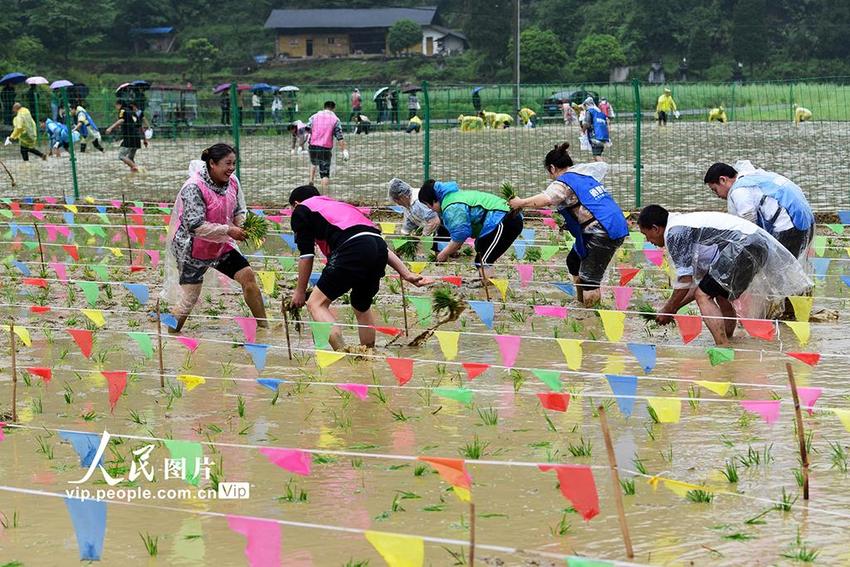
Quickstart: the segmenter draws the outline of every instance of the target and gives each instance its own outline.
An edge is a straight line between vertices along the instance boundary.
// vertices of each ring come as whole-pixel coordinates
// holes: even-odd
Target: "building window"
[[[298,38],[290,38],[289,41],[289,45],[292,46],[296,46],[300,43],[299,42]]]
[[[328,37],[327,39],[327,43],[330,44],[335,44],[335,37]]]

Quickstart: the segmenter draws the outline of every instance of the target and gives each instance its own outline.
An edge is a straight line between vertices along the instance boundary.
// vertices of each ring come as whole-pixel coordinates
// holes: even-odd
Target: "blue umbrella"
[[[475,94],[482,90],[485,87],[475,87],[472,91],[473,94]]]
[[[267,83],[259,83],[252,85],[250,90],[255,91],[261,91],[270,92],[274,90],[274,87],[273,87]]]
[[[21,73],[17,72],[13,72],[5,75],[0,79],[0,85],[4,85],[8,84],[13,85],[21,83],[26,80],[27,76]]]

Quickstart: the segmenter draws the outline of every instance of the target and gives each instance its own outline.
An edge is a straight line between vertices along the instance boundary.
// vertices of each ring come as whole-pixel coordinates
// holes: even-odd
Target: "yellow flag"
[[[14,331],[15,335],[20,338],[20,339],[27,347],[31,346],[31,337],[29,331],[24,327],[18,325],[14,325]],[[10,325],[4,325],[3,328],[5,328],[7,332],[10,329]]]
[[[680,421],[681,409],[681,400],[657,397],[648,397],[649,405],[653,408],[660,423],[677,423]]]
[[[809,322],[811,312],[813,304],[813,297],[809,296],[791,296],[789,299],[794,309],[796,320],[799,322]]]
[[[559,338],[557,341],[565,358],[567,364],[570,369],[576,370],[580,368],[582,363],[582,341],[577,339],[565,339]]]
[[[85,198],[84,196],[84,201],[88,204],[95,204],[96,201],[95,201],[94,197],[90,196],[86,196]]]
[[[345,356],[345,353],[332,351],[320,350],[316,350],[315,354],[317,365],[321,368],[325,368],[333,364],[341,359]]]
[[[622,354],[616,353],[606,355],[606,363],[602,371],[606,374],[611,374],[620,375],[625,374],[625,358]]]
[[[695,381],[695,385],[696,384],[709,390],[721,396],[725,396],[728,391],[730,387],[730,382],[707,381],[703,380]]]
[[[69,211],[75,214],[78,213],[78,209],[76,205],[70,204],[64,204],[63,206]]]
[[[101,310],[95,309],[81,309],[81,312],[89,319],[98,327],[102,327],[105,323],[105,319],[103,314]]]
[[[847,431],[850,432],[850,410],[846,409],[833,409],[832,411],[835,413]]]
[[[410,261],[409,264],[411,271],[417,274],[421,273],[427,265],[427,262],[421,261]]]
[[[266,295],[271,295],[274,291],[274,287],[276,282],[277,274],[273,271],[268,271],[262,270],[257,272],[260,279],[263,291]]]
[[[424,540],[419,537],[367,530],[365,534],[366,539],[378,552],[386,562],[389,567],[422,567],[424,563]]]
[[[123,257],[123,253],[122,252],[119,248],[113,247],[107,247],[108,250],[116,257]]]
[[[704,486],[692,484],[656,476],[649,479],[648,482],[654,489],[658,487],[659,481],[663,483],[665,487],[673,492],[678,496],[683,498],[686,497],[687,493],[692,490],[700,490],[708,492],[712,492],[713,491]]]
[[[801,345],[805,345],[808,343],[810,336],[810,323],[806,322],[800,322],[784,321],[785,324],[788,325],[797,337]]]
[[[382,234],[394,234],[395,232],[397,223],[391,222],[379,222]]]
[[[850,247],[846,247],[845,250],[848,256],[850,256]]]
[[[624,210],[623,213],[624,217],[628,219],[631,214],[631,212],[627,211]]]
[[[466,502],[471,502],[471,493],[469,489],[463,487],[457,486],[452,486],[453,490],[455,494],[461,501]]]
[[[446,360],[454,360],[458,353],[459,332],[451,331],[435,331],[434,333],[437,337],[442,351]]]
[[[625,313],[621,311],[599,310],[599,314],[601,318],[606,335],[611,342],[618,342],[621,340],[624,333],[624,329]]]
[[[191,391],[199,385],[205,383],[205,380],[202,376],[183,374],[177,376],[177,380],[185,385],[186,391]]]
[[[506,299],[506,294],[509,284],[509,279],[493,278],[488,279],[499,291],[504,302]]]

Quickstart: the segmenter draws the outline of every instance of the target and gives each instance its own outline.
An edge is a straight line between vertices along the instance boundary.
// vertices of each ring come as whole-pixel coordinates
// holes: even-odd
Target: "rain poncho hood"
[[[9,137],[14,140],[19,140],[22,147],[34,148],[37,142],[37,134],[36,125],[29,110],[25,107],[21,106],[13,118],[13,132]]]
[[[738,188],[756,188],[763,194],[776,200],[783,209],[788,213],[795,228],[799,230],[808,230],[814,223],[814,216],[801,188],[784,176],[755,167],[749,160],[738,160],[734,166],[738,174],[730,192]],[[771,219],[763,219],[759,213],[758,224],[769,232],[773,232]]]

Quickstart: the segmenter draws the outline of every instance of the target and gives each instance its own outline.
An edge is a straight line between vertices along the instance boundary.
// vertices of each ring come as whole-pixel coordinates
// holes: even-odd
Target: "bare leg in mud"
[[[263,328],[268,327],[268,322],[265,307],[263,303],[262,297],[255,273],[251,267],[245,267],[238,271],[234,276],[234,280],[238,282],[242,287],[245,300],[252,314],[257,321],[258,326]]]

